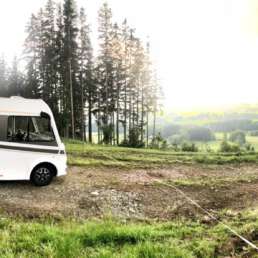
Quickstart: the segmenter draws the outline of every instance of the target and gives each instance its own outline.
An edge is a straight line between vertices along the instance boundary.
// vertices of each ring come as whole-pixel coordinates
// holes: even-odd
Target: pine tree
[[[114,116],[113,123],[114,126],[113,131],[113,142],[118,145],[120,142],[120,136],[119,138],[120,131],[120,127],[121,105],[121,94],[124,77],[123,60],[123,51],[122,36],[122,32],[120,28],[116,22],[113,27],[112,48],[113,70],[114,68],[113,77],[113,89],[115,93],[115,108],[113,111],[113,118]]]
[[[123,123],[124,135],[124,142],[128,141],[127,140],[127,128],[128,122],[127,124],[128,114],[128,89],[129,71],[130,73],[129,68],[130,68],[128,59],[129,55],[129,47],[130,33],[130,29],[127,23],[127,20],[125,19],[122,25],[122,35],[123,53],[123,59],[122,63],[124,71],[124,80],[122,88],[121,96],[123,100],[123,117],[121,121]]]
[[[57,90],[58,105],[58,109],[59,113],[57,117],[58,123],[57,123],[62,136],[68,136],[66,128],[70,121],[67,104],[67,98],[65,86],[66,86],[66,80],[64,62],[64,24],[63,9],[61,4],[58,4],[57,9],[56,20],[56,24],[55,26],[57,31],[56,32],[55,44],[56,62]]]
[[[43,52],[42,61],[44,69],[43,73],[45,79],[43,93],[43,98],[50,106],[53,112],[55,117],[57,117],[59,112],[58,107],[58,92],[57,87],[58,89],[57,66],[57,62],[58,56],[56,52],[56,42],[55,19],[55,4],[52,0],[48,0],[44,12],[42,30],[42,37],[41,39],[43,48],[44,48]]]
[[[144,93],[145,98],[142,99],[143,118],[142,119],[144,122],[144,115],[145,117],[145,121],[142,126],[146,127],[145,128],[145,132],[146,136],[145,135],[146,141],[146,145],[148,148],[149,142],[149,138],[150,134],[149,133],[149,129],[150,113],[152,112],[153,108],[153,101],[152,103],[153,95],[153,91],[151,87],[151,83],[152,75],[150,54],[149,47],[149,42],[147,42],[146,47],[144,53],[144,66],[142,76],[142,89]]]
[[[42,90],[40,80],[40,73],[39,69],[40,57],[40,51],[39,32],[39,28],[40,26],[38,17],[36,15],[32,14],[29,24],[27,26],[26,31],[28,35],[25,41],[25,44],[24,55],[27,61],[26,69],[27,73],[26,84],[26,90],[25,95],[26,97],[35,98],[40,98],[41,96]]]
[[[70,130],[72,138],[75,138],[75,131],[81,130],[80,120],[81,116],[80,115],[81,106],[80,95],[81,97],[80,90],[81,92],[80,86],[78,80],[79,75],[78,74],[79,70],[78,57],[78,50],[77,37],[78,33],[77,22],[77,15],[75,3],[73,0],[65,0],[64,3],[63,13],[64,19],[64,61],[65,89],[65,96],[70,96],[66,100],[66,108],[71,118],[70,126]],[[68,123],[67,125],[67,133],[69,132]]]
[[[87,23],[87,19],[84,8],[81,8],[80,13],[80,22],[79,45],[80,45],[79,52],[80,73],[81,95],[81,102],[82,110],[81,114],[82,130],[82,138],[86,140],[85,120],[86,122],[86,107],[85,105],[87,101],[88,107],[88,126],[89,142],[92,143],[92,111],[94,103],[94,98],[95,92],[93,79],[93,51],[91,43],[90,34],[90,28]]]
[[[131,82],[134,86],[133,97],[133,127],[140,129],[140,112],[141,100],[140,102],[141,96],[141,92],[140,90],[142,86],[141,83],[141,77],[143,72],[144,64],[144,51],[140,39],[136,38],[135,37],[134,41],[132,57],[133,61],[131,67],[131,74],[132,72],[131,78]]]
[[[92,112],[94,104],[95,99],[96,89],[94,82],[93,71],[93,49],[91,44],[90,33],[90,28],[87,23],[87,19],[84,8],[81,8],[80,13],[80,30],[79,37],[80,47],[79,51],[80,65],[80,73],[81,95],[81,104],[83,108],[81,113],[82,129],[82,138],[85,139],[86,137],[85,123],[86,119],[85,114],[85,104],[87,101],[88,107],[87,106],[88,115],[88,139],[91,144],[92,142],[92,116],[93,112]]]
[[[81,90],[80,92],[81,94],[80,98],[81,102],[81,112],[80,110],[81,118],[81,139],[84,141],[86,138],[86,134],[85,125],[86,127],[85,118],[85,113],[86,93],[86,71],[87,59],[86,61],[87,37],[88,29],[86,23],[86,17],[84,8],[80,8],[80,15],[79,20],[80,20],[79,41],[79,78]]]
[[[153,117],[153,127],[152,138],[154,139],[156,136],[156,122],[157,114],[162,108],[162,103],[163,95],[162,88],[161,88],[157,73],[158,72],[154,69],[152,72],[153,76],[152,76],[150,84],[151,84],[151,102]]]
[[[106,1],[100,9],[98,14],[99,28],[100,54],[98,60],[98,68],[100,77],[98,78],[100,87],[99,92],[99,97],[98,101],[100,102],[99,106],[99,110],[98,125],[100,126],[103,133],[103,142],[109,144],[112,142],[113,126],[113,121],[112,116],[115,106],[113,83],[113,70],[112,47],[112,39],[113,31],[112,16],[112,12]]]

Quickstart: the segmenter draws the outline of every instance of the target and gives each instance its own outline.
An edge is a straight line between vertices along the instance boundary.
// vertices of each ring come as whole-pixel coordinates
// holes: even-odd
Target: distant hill
[[[161,116],[159,116],[157,121],[158,129],[164,137],[168,137],[172,135],[177,134],[181,132],[190,128],[198,127],[207,128],[214,132],[228,132],[237,130],[250,131],[254,131],[258,130],[258,103],[256,104],[243,104],[224,109],[213,110],[205,111],[196,111],[176,113],[177,112],[166,112]]]

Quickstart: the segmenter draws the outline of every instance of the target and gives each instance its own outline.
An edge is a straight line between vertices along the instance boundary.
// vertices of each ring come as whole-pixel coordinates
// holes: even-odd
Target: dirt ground
[[[177,192],[172,188],[155,183],[157,179],[166,182],[170,180],[193,180],[197,182],[203,180],[224,180],[224,184],[186,184],[178,187],[207,209],[214,212],[227,208],[237,212],[246,208],[258,207],[258,179],[258,165],[252,165],[216,166],[212,167],[196,165],[192,166],[177,165],[170,168],[164,169],[135,170],[131,171],[120,169],[70,167],[67,176],[63,178],[56,178],[50,186],[39,188],[32,185],[28,182],[0,182],[0,206],[1,212],[12,216],[19,216],[27,218],[35,218],[49,216],[57,218],[61,217],[86,218],[108,216],[118,217],[124,219],[149,219],[166,220],[182,216],[191,217],[198,216],[199,211],[190,204]],[[251,178],[253,180],[241,180]]]

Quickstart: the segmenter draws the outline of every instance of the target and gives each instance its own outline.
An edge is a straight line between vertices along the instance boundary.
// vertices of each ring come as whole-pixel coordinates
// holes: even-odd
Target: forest
[[[6,60],[3,54],[0,58],[0,96],[5,97],[18,95],[28,98],[41,98],[50,106],[54,114],[61,135],[67,138],[78,139],[92,143],[95,136],[95,142],[109,144],[127,146],[133,144],[139,146],[148,145],[149,138],[156,136],[156,117],[161,108],[162,98],[162,92],[156,68],[151,57],[151,43],[137,36],[136,29],[132,28],[126,18],[120,25],[113,20],[112,10],[106,2],[98,10],[98,45],[94,48],[92,42],[92,29],[87,18],[87,9],[79,8],[74,0],[66,0],[62,3],[57,3],[52,0],[48,0],[46,4],[36,14],[32,14],[26,27],[26,36],[22,57],[14,57],[11,67]],[[20,62],[24,63],[24,69],[20,69]]]

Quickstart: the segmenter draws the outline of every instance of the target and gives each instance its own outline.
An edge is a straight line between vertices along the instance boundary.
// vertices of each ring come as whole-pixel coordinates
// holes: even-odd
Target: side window
[[[9,117],[8,120],[8,126],[7,137],[8,141],[19,142],[26,142],[27,138],[28,130],[28,124],[29,118],[27,117]]]
[[[36,144],[38,145],[57,146],[56,142],[49,118],[39,117],[27,117],[18,116],[14,117],[8,117],[7,136],[7,141]]]
[[[29,122],[29,142],[38,143],[49,145],[53,145],[56,143],[54,135],[49,118],[41,117],[32,117]]]
[[[0,141],[5,141],[7,140],[6,136],[7,130],[7,125],[8,117],[6,116],[0,116]]]

